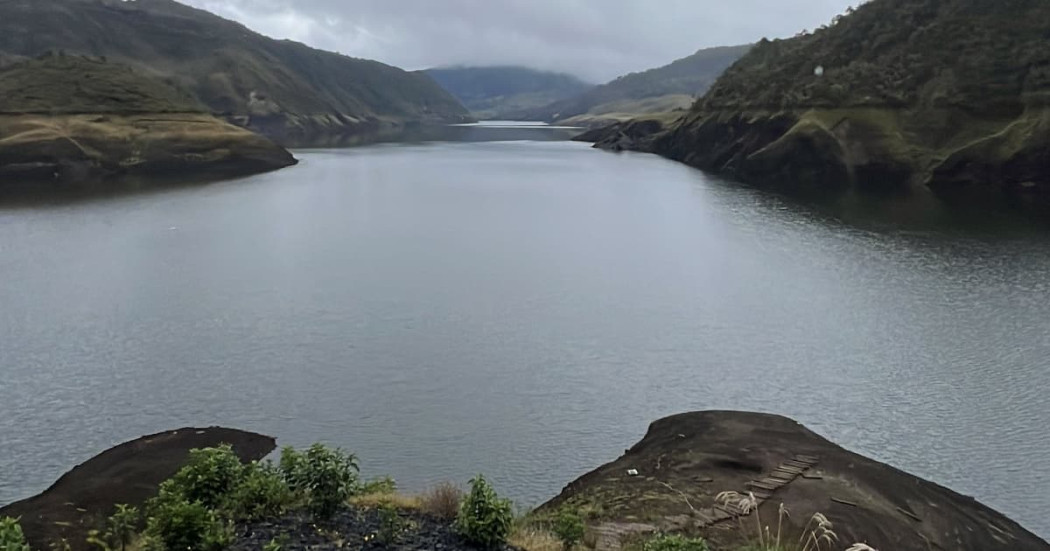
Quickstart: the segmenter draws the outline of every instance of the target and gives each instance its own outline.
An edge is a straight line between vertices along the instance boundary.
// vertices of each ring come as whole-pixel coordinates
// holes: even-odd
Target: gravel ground
[[[283,551],[352,549],[365,551],[392,550],[406,551],[423,550],[446,551],[478,551],[455,534],[450,523],[414,512],[398,511],[399,523],[403,528],[393,542],[382,541],[381,528],[383,524],[381,512],[376,509],[352,509],[341,510],[331,521],[315,523],[307,513],[294,513],[281,517],[239,526],[235,542],[231,548],[235,551],[259,551],[274,538],[283,544]]]

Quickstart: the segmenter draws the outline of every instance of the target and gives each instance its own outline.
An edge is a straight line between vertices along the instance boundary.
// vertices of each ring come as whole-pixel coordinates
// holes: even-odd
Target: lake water
[[[367,474],[391,474],[410,490],[483,472],[521,504],[538,504],[577,476],[615,457],[640,438],[651,420],[680,411],[721,408],[768,411],[792,416],[840,444],[980,498],[1046,538],[1050,528],[1050,230],[1012,217],[956,212],[926,200],[842,200],[816,205],[730,185],[654,155],[604,153],[564,140],[564,130],[467,127],[440,141],[297,152],[301,165],[280,172],[224,183],[77,201],[2,207],[0,216],[0,504],[39,492],[69,468],[111,445],[145,434],[186,425],[227,425],[275,435],[281,444],[304,445],[319,439],[357,451]]]

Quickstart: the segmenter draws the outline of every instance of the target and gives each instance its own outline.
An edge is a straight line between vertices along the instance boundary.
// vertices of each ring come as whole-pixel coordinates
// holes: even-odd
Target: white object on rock
[[[824,75],[825,70],[823,66],[822,65],[818,65],[814,70],[814,74],[815,76],[820,77]]]
[[[627,475],[630,476],[638,476],[639,474],[638,470],[636,469],[628,469],[627,471]]]

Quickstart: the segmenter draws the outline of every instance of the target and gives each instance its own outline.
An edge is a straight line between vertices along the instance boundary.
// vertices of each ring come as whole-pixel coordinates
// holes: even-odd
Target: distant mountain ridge
[[[424,72],[460,101],[477,116],[489,119],[505,117],[512,113],[543,105],[581,93],[594,86],[568,74],[537,70],[518,66],[456,67],[429,68]]]
[[[741,45],[700,49],[696,53],[661,67],[622,76],[608,83],[593,88],[579,95],[516,114],[517,117],[553,122],[558,121],[573,122],[574,118],[590,115],[598,119],[619,113],[634,114],[688,107],[695,98],[703,94],[727,68],[748,52],[753,45]]]
[[[190,92],[213,112],[238,123],[277,137],[318,132],[348,132],[380,126],[416,122],[460,122],[469,120],[469,113],[459,102],[424,74],[408,72],[381,63],[318,50],[293,41],[270,39],[240,24],[171,0],[3,0],[0,4],[0,58],[34,57],[51,49],[110,58],[156,75]]]

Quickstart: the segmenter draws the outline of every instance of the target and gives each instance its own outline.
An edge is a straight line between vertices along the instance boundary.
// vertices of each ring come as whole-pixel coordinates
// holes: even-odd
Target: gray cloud
[[[270,36],[295,40],[317,47],[413,69],[450,65],[482,65],[511,64],[569,72],[595,82],[602,82],[628,72],[660,66],[703,47],[747,43],[765,37],[789,37],[801,29],[819,27],[857,0],[452,0],[182,0],[239,22]]]

